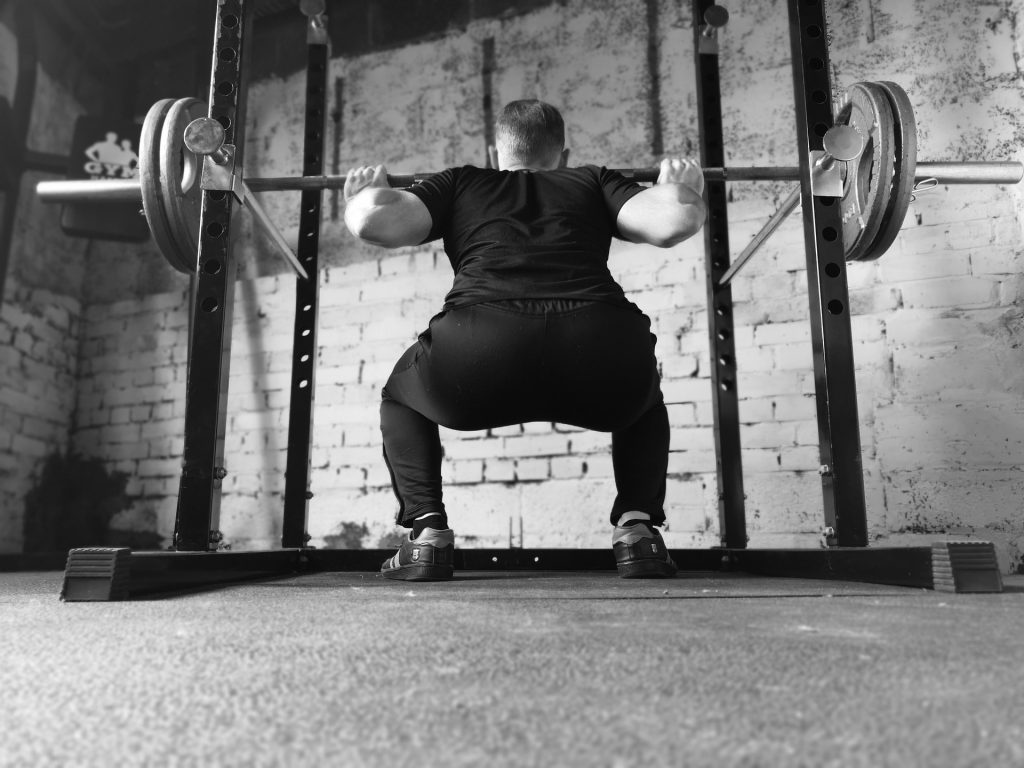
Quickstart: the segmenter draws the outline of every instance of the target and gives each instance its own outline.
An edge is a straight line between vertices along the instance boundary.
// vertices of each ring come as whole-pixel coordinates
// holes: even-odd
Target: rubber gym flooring
[[[0,573],[0,766],[588,766],[1024,766],[1024,576],[1007,577],[1003,594],[961,595],[874,585],[693,573],[662,581],[622,581],[613,573],[458,573],[456,582],[412,585],[361,573],[322,573],[155,600],[118,603],[60,603],[61,572]]]

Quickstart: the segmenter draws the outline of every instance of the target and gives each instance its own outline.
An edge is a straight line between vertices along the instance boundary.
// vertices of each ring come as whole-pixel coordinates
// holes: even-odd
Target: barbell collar
[[[823,138],[823,148],[826,154],[823,159],[827,159],[830,165],[833,161],[848,162],[859,157],[864,148],[864,140],[858,131],[850,126],[841,124],[830,127]]]
[[[231,156],[224,149],[226,138],[226,133],[220,122],[215,119],[207,117],[200,117],[190,122],[186,127],[184,133],[184,143],[187,149],[196,155],[208,156],[219,165],[225,165]]]
[[[299,0],[300,11],[308,17],[323,15],[326,11],[326,0]]]
[[[729,19],[729,13],[727,9],[716,4],[711,6],[704,12],[703,17],[706,27],[703,33],[709,36],[718,28],[725,26]]]

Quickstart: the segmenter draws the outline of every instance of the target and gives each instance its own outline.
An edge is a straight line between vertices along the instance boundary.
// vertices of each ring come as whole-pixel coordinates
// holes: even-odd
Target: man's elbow
[[[666,248],[675,246],[683,242],[699,232],[703,225],[706,217],[706,210],[704,206],[687,205],[685,211],[674,221],[672,226],[658,234],[653,244],[659,247]]]
[[[346,207],[344,217],[346,226],[352,235],[368,243],[379,246],[388,247],[386,227],[382,227],[381,216],[375,215],[375,207],[366,205],[357,198]]]
[[[353,236],[364,240],[371,229],[371,207],[367,205],[362,195],[357,195],[348,202],[343,213],[345,225]]]
[[[392,234],[385,228],[374,226],[372,221],[362,220],[355,227],[349,225],[349,231],[356,237],[369,244],[385,248],[395,248],[408,244]]]
[[[351,214],[347,209],[344,218],[346,226],[350,233],[355,237],[362,240],[366,240],[369,233],[369,228],[368,223],[365,217]]]
[[[403,203],[400,191],[384,188],[368,188],[352,199],[346,207],[344,217],[346,226],[354,236],[370,244],[387,248],[395,248],[422,243],[430,231],[430,219],[425,207],[417,201],[412,206]]]

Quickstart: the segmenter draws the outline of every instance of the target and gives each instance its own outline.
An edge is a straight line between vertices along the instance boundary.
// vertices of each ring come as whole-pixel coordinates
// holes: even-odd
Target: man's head
[[[535,99],[511,101],[502,110],[496,122],[495,137],[495,151],[492,155],[492,163],[499,169],[524,169],[547,170],[565,166],[569,152],[564,148],[565,140],[564,121],[555,107]]]

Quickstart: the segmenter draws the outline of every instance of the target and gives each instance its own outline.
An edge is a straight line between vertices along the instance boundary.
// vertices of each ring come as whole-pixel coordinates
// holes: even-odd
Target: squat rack
[[[753,574],[838,579],[960,591],[1000,591],[1001,581],[991,542],[943,543],[928,547],[868,548],[851,326],[840,211],[835,198],[812,194],[812,159],[823,152],[821,127],[834,125],[823,0],[788,0],[797,129],[825,525],[822,549],[752,549],[747,547],[731,285],[721,279],[730,266],[725,180],[706,181],[708,216],[705,233],[711,377],[721,537],[720,548],[672,551],[684,570],[737,570]],[[311,571],[376,571],[391,550],[319,550],[308,547],[307,531],[319,289],[317,256],[323,190],[302,191],[298,258],[310,279],[297,278],[287,464],[281,550],[247,552],[218,551],[221,484],[225,476],[224,453],[232,307],[236,270],[231,237],[241,207],[232,188],[210,188],[204,177],[186,404],[183,460],[172,549],[164,552],[98,548],[70,551],[61,596],[67,600],[110,600]],[[209,116],[221,124],[235,167],[242,168],[248,62],[253,19],[246,6],[254,0],[218,0],[209,96]],[[702,165],[722,167],[724,158],[719,69],[715,33],[717,8],[712,0],[692,0]],[[330,46],[321,2],[301,2],[308,19],[303,175],[322,174]],[[456,567],[465,570],[609,570],[615,568],[611,549],[518,549],[457,549]]]

